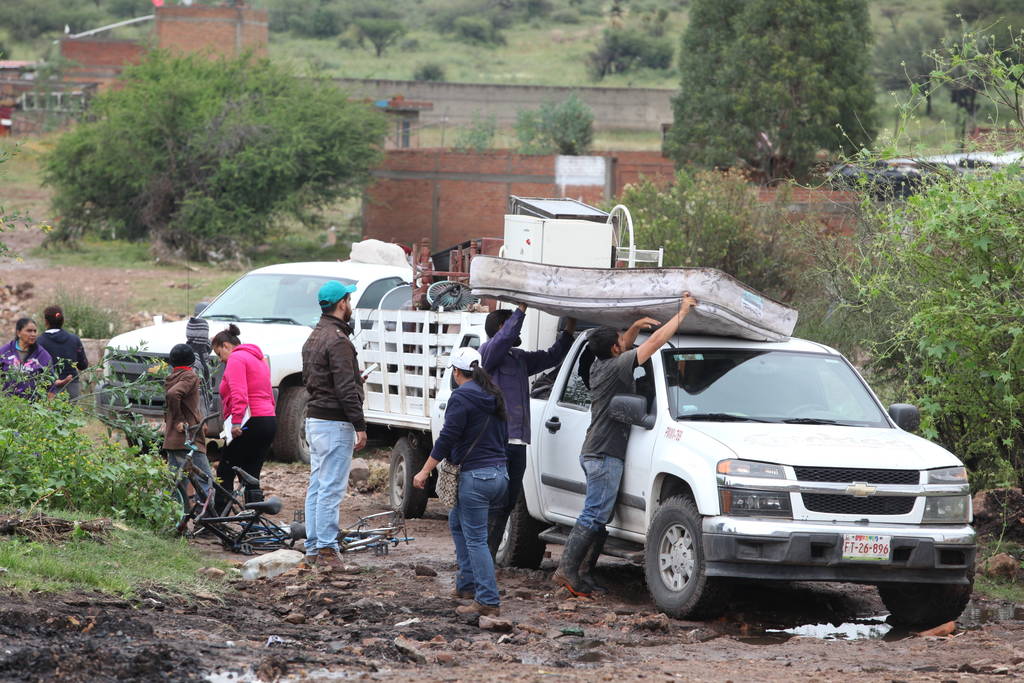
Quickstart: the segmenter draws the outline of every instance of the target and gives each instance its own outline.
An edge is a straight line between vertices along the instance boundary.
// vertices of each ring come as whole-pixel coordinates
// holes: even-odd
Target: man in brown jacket
[[[195,354],[187,344],[177,344],[171,350],[168,358],[172,373],[165,379],[164,449],[171,469],[177,472],[184,466],[189,452],[185,444],[187,438],[186,427],[196,426],[206,417],[200,413],[200,380],[193,368]],[[201,494],[205,497],[212,486],[213,476],[206,454],[205,427],[194,437],[193,466],[203,474],[197,479],[205,479],[206,484]],[[182,480],[178,488],[187,514],[189,507],[187,480]]]
[[[351,296],[356,287],[331,280],[319,288],[318,299],[323,315],[302,348],[303,380],[309,396],[305,429],[310,451],[311,472],[305,501],[306,563],[311,566],[319,562],[330,569],[344,565],[339,552],[339,508],[347,488],[353,451],[363,448],[366,442],[366,426],[363,414],[363,389],[355,348],[349,338],[352,330],[349,324],[352,315]]]

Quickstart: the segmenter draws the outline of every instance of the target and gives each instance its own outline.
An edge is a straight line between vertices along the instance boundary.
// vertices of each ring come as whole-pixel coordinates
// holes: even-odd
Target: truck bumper
[[[705,518],[703,524],[704,549],[707,576],[773,580],[837,581],[875,584],[894,582],[968,584],[976,553],[975,533],[969,525],[929,525],[915,526],[888,524],[863,525],[717,516]],[[851,561],[842,559],[843,534],[877,534],[891,537],[891,556],[889,561]]]

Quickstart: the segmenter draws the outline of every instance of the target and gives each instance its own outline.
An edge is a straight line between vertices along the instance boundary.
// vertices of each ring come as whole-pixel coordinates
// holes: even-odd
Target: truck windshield
[[[889,423],[862,382],[843,359],[830,355],[771,350],[762,351],[747,349],[673,349],[663,351],[669,409],[675,420],[782,422],[797,424],[832,424],[869,427],[888,427]]]
[[[315,326],[321,314],[317,301],[318,290],[327,281],[336,280],[344,284],[355,284],[352,280],[336,277],[267,273],[261,274],[257,273],[244,276],[225,291],[201,313],[201,317],[216,320],[277,323]]]

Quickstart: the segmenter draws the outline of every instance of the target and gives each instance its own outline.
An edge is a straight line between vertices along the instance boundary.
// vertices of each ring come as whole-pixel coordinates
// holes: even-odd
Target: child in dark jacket
[[[165,381],[165,419],[163,448],[167,454],[168,464],[177,473],[184,465],[189,451],[186,447],[186,425],[195,426],[205,418],[201,413],[200,380],[193,367],[194,353],[187,344],[176,344],[168,355],[172,371]],[[194,445],[197,450],[192,452],[192,463],[202,474],[197,478],[206,480],[202,493],[204,499],[209,493],[214,478],[206,454],[205,427],[195,436]],[[189,508],[186,482],[182,481],[179,486],[186,513]]]
[[[72,400],[79,398],[81,391],[79,372],[88,368],[89,362],[83,345],[79,337],[63,329],[65,320],[63,310],[58,306],[49,306],[43,311],[47,328],[44,334],[39,335],[38,342],[51,356],[58,380],[71,378],[62,390],[66,390]]]

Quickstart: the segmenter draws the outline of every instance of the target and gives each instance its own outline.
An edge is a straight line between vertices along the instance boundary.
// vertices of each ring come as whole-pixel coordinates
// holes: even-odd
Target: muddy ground
[[[641,568],[613,559],[603,559],[598,572],[613,592],[598,601],[570,600],[547,583],[553,562],[549,557],[541,571],[505,570],[498,574],[503,594],[502,617],[511,622],[511,633],[491,632],[455,616],[451,591],[455,566],[443,508],[433,501],[425,518],[408,522],[414,541],[383,556],[353,555],[357,573],[328,575],[302,570],[251,582],[234,579],[224,596],[175,597],[149,591],[130,601],[95,594],[51,595],[0,593],[0,679],[9,681],[306,680],[549,680],[786,680],[795,679],[963,680],[999,675],[1024,676],[1024,612],[1011,606],[975,599],[952,638],[920,637],[884,624],[884,610],[872,588],[830,584],[738,585],[718,620],[703,622],[673,621],[657,613],[645,592]],[[284,498],[283,521],[302,503],[305,471],[296,466],[269,465],[263,478],[264,491]],[[351,495],[343,505],[343,522],[386,508],[386,496],[377,493]],[[211,557],[241,559],[204,544]]]

